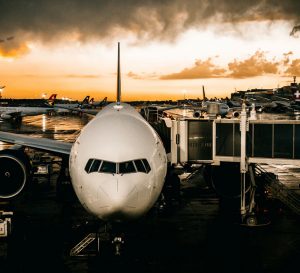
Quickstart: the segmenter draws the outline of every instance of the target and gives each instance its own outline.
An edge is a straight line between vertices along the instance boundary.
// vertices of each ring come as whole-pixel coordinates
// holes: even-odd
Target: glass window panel
[[[92,164],[90,169],[89,173],[96,172],[98,172],[100,165],[101,161],[96,159],[95,159]]]
[[[234,154],[234,136],[233,134],[234,124],[221,123],[217,123],[216,126],[216,155],[221,156],[233,156]]]
[[[90,171],[91,164],[93,163],[94,159],[89,159],[86,165],[85,170],[88,174]]]
[[[99,171],[99,172],[108,173],[116,173],[116,163],[105,161],[103,161],[103,162]]]
[[[254,144],[253,142],[254,148],[254,157],[261,157],[272,158],[272,124],[255,124],[254,127]]]
[[[148,174],[151,170],[151,168],[147,160],[146,159],[142,159],[142,161],[146,169],[146,171]]]
[[[144,165],[141,160],[135,160],[134,162],[136,166],[138,172],[142,172],[146,173],[146,169]]]
[[[126,161],[128,162],[123,162],[119,163],[119,172],[120,174],[131,173],[136,172],[133,162],[134,161]]]
[[[293,157],[293,125],[289,124],[274,124],[274,157],[277,158],[287,158],[292,159]]]

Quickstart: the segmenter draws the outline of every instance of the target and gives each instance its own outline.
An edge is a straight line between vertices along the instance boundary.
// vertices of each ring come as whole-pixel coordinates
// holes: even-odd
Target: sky
[[[58,93],[58,98],[66,97],[79,100],[88,95],[100,100],[107,95],[110,102],[116,99],[117,41],[121,44],[122,100],[158,100],[192,98],[202,98],[202,86],[205,87],[207,97],[226,97],[236,90],[245,90],[255,88],[275,88],[290,84],[294,76],[300,76],[300,0],[254,0],[250,1],[192,0],[52,0],[0,0],[0,86],[6,86],[1,93],[3,98],[39,98],[44,94]]]

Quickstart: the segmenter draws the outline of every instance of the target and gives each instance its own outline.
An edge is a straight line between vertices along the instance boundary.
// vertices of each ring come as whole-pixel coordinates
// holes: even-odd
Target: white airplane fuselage
[[[6,107],[0,107],[0,119],[11,119],[16,116],[16,115],[21,117],[26,116],[30,116],[35,115],[44,114],[54,109],[50,107],[27,107],[23,106],[13,107],[8,106]]]
[[[78,198],[85,209],[102,220],[119,222],[137,218],[145,214],[154,204],[160,195],[164,182],[167,170],[167,158],[165,150],[159,137],[154,130],[133,107],[124,103],[111,103],[100,111],[83,129],[72,147],[69,161],[70,173],[73,186]],[[114,169],[109,170],[104,167],[108,165]],[[128,166],[128,170],[124,171],[124,166]]]

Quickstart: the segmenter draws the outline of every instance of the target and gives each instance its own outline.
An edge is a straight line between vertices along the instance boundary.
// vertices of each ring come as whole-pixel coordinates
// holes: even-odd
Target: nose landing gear
[[[117,256],[120,256],[121,254],[121,250],[122,246],[124,243],[123,235],[119,235],[121,236],[115,236],[113,240],[112,239],[112,244],[114,247],[115,252],[113,253]]]

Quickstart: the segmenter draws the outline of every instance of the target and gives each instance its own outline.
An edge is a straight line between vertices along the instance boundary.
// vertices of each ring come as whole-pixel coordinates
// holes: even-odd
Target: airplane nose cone
[[[122,179],[115,178],[115,179],[109,181],[109,183],[104,183],[99,186],[97,196],[99,207],[105,209],[106,213],[110,217],[116,217],[125,218],[130,216],[138,206],[138,192],[137,187],[129,183],[125,183],[129,181],[122,181]]]

